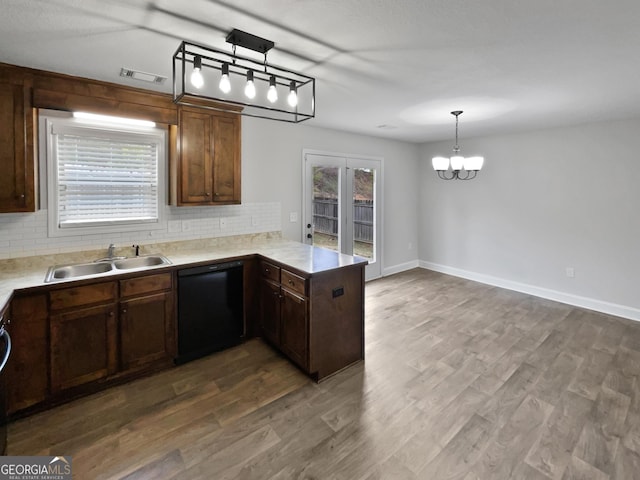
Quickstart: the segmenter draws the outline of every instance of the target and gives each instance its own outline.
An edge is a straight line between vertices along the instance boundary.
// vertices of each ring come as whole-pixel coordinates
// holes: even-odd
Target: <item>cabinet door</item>
[[[212,134],[211,125],[211,115],[204,113],[198,113],[186,110],[180,110],[180,161],[179,165],[180,173],[179,204],[200,204],[212,202],[212,181],[211,138]]]
[[[281,349],[296,363],[303,368],[307,370],[308,364],[308,329],[307,300],[300,296],[283,288],[282,290],[281,329],[280,333]]]
[[[280,345],[280,314],[281,310],[280,289],[280,285],[265,279],[260,280],[260,289],[261,327],[263,336],[272,343],[278,346]]]
[[[35,211],[34,142],[33,112],[30,106],[29,89],[20,85],[0,84],[0,172],[0,212],[18,212]]]
[[[48,318],[46,294],[18,296],[11,301],[10,324],[8,328],[11,335],[13,347],[7,366],[7,410],[9,414],[39,403],[45,400],[48,394]]]
[[[171,326],[173,307],[172,297],[171,293],[163,293],[121,302],[120,315],[120,357],[122,370],[141,368],[162,360],[170,360],[172,351],[171,344],[172,336],[168,333],[172,330]]]
[[[233,116],[212,116],[213,126],[213,178],[214,202],[240,203],[240,155],[239,151],[240,139],[239,130],[240,126],[238,114]]]
[[[54,392],[100,379],[117,372],[116,340],[117,328],[114,303],[108,305],[76,310],[51,316],[50,321],[51,361],[51,387]]]

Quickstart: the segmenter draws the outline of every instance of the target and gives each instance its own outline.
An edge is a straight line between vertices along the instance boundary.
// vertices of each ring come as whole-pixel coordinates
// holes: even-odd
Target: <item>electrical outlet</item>
[[[227,219],[224,217],[220,217],[219,220],[220,229],[226,229],[227,225]]]
[[[573,267],[566,267],[565,271],[566,275],[566,277],[570,278],[574,278],[575,276],[575,271]]]
[[[258,226],[258,217],[256,216],[252,216],[251,219],[251,225],[254,227]]]
[[[182,223],[182,232],[187,232],[191,231],[192,227],[192,222],[189,220],[184,220],[180,223]]]
[[[296,212],[290,212],[290,222],[293,223],[297,222],[298,220],[298,213]]]

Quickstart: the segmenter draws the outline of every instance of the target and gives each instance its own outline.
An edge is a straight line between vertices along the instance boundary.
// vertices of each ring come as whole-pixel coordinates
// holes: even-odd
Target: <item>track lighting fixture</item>
[[[270,64],[267,60],[267,53],[274,46],[273,42],[239,30],[233,30],[226,36],[226,41],[232,45],[232,51],[228,52],[183,41],[173,56],[173,97],[176,104],[189,105],[236,113],[244,115],[295,123],[301,122],[315,117],[315,79],[304,74]],[[243,56],[236,54],[236,47],[243,47],[263,55],[263,60]],[[207,84],[209,79],[219,76],[218,85]],[[206,75],[206,70],[214,70],[214,75]],[[190,69],[190,82],[184,80]]]

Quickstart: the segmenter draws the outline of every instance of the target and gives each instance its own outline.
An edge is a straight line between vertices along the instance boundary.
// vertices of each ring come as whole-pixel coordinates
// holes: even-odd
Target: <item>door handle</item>
[[[2,360],[0,363],[0,372],[3,370],[9,358],[11,351],[11,339],[9,333],[3,328],[5,327],[0,327],[0,337],[4,337],[6,341],[6,350]]]
[[[310,234],[307,234],[307,238],[310,239],[312,238],[312,234],[308,233]]]

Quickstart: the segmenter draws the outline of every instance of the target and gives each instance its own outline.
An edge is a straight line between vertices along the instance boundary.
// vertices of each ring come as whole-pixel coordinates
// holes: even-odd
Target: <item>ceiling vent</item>
[[[162,85],[167,79],[167,77],[150,73],[143,72],[130,69],[122,67],[120,72],[120,76],[123,77],[147,82]]]

